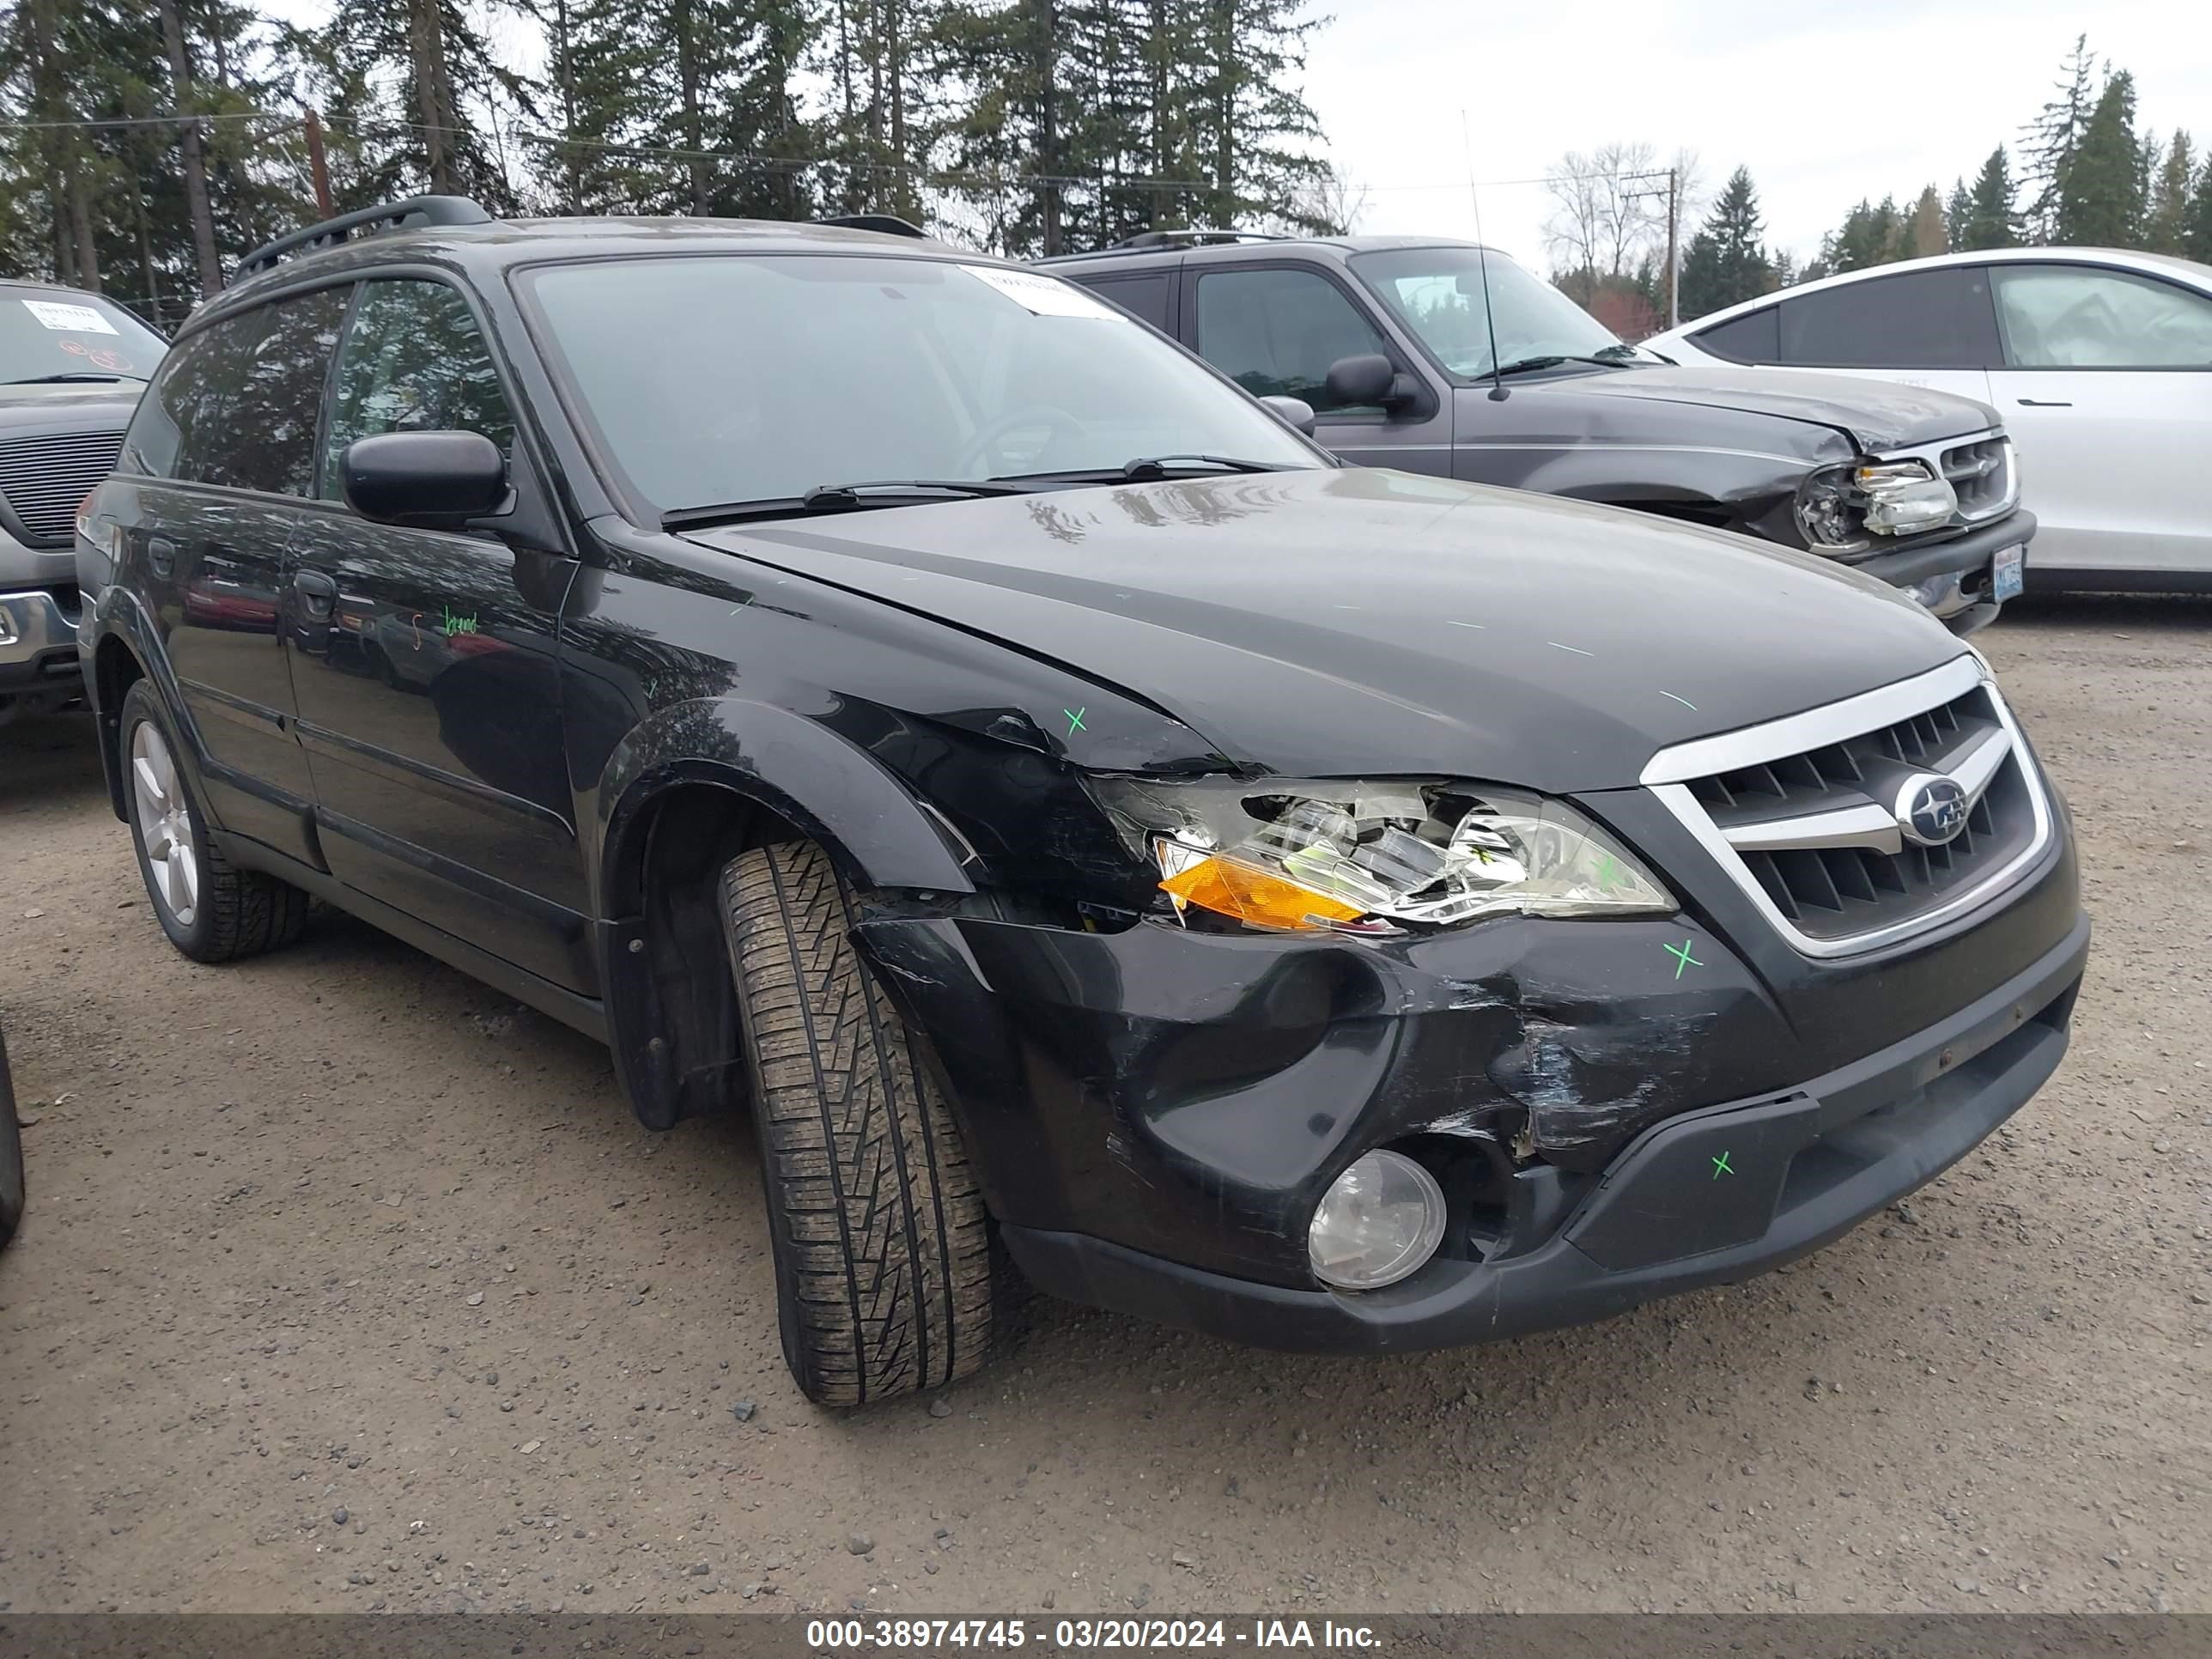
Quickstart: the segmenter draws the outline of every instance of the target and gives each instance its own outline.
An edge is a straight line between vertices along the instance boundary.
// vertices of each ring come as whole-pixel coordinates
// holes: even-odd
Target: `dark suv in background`
[[[1202,231],[1146,233],[1109,250],[1036,263],[1104,296],[1198,352],[1256,395],[1298,398],[1312,408],[1317,440],[1346,459],[1626,506],[1815,552],[1904,588],[1962,635],[1987,623],[2019,586],[2035,519],[2022,510],[2012,448],[1992,409],[1944,392],[1828,376],[1684,368],[1620,341],[1565,294],[1498,252],[1443,239],[1366,236],[1310,240]]]
[[[81,692],[76,665],[76,629],[79,611],[71,528],[76,508],[96,483],[112,468],[139,392],[167,348],[161,337],[127,312],[99,295],[74,289],[0,281],[0,725],[19,714],[75,701]]]
[[[2064,811],[1983,661],[1896,591],[1802,554],[1609,507],[1337,462],[1206,365],[1073,284],[930,242],[849,229],[689,221],[494,222],[471,203],[430,198],[314,228],[265,252],[184,328],[82,525],[85,661],[110,785],[168,939],[204,962],[284,944],[317,894],[611,1044],[619,1084],[645,1124],[749,1108],[758,1128],[785,1354],[811,1398],[851,1404],[965,1375],[989,1346],[998,1246],[1036,1283],[1075,1298],[1286,1346],[1380,1350],[1467,1342],[1595,1317],[1799,1255],[1941,1171],[2027,1100],[2060,1060],[2087,945]]]

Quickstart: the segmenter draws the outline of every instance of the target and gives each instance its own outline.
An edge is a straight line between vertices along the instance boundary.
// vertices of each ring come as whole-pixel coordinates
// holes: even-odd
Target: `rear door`
[[[1243,264],[1192,262],[1185,265],[1184,342],[1255,395],[1294,397],[1307,402],[1316,413],[1316,441],[1352,464],[1451,475],[1452,409],[1348,284],[1319,264],[1279,259]],[[1382,354],[1419,389],[1413,402],[1396,409],[1340,404],[1325,386],[1328,368],[1341,357]]]
[[[319,459],[319,507],[305,514],[293,553],[291,652],[301,739],[309,755],[325,859],[346,884],[571,990],[592,983],[582,914],[586,902],[562,744],[555,651],[557,609],[570,567],[561,550],[472,533],[371,523],[343,503],[338,465],[346,447],[360,438],[403,429],[478,431],[502,447],[519,487],[543,495],[517,432],[513,404],[469,300],[443,281],[398,276],[363,280],[336,359]]]
[[[2021,454],[2026,502],[2040,524],[2032,557],[2033,566],[2070,572],[2212,574],[2212,514],[2206,506],[2202,471],[2212,453],[2212,295],[2137,272],[2081,264],[2035,261],[1994,268],[2005,356],[1991,377],[1995,397]]]
[[[317,412],[346,297],[343,287],[317,289],[231,316],[192,336],[170,356],[130,430],[126,468],[144,468],[137,520],[126,528],[126,550],[162,635],[210,811],[225,827],[303,860],[313,860],[312,781],[293,727],[295,700],[281,640],[287,547],[313,484]]]

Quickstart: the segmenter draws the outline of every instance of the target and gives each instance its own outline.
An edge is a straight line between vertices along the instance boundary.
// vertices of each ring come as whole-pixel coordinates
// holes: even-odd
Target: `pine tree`
[[[2150,192],[2150,211],[2143,222],[2143,247],[2156,254],[2179,254],[2188,244],[2188,217],[2190,214],[2190,183],[2197,175],[2197,149],[2185,128],[2174,128],[2174,137],[2167,143]]]
[[[1824,239],[1819,260],[1828,274],[1838,274],[1893,261],[1903,256],[1905,224],[1893,197],[1885,197],[1877,206],[1863,200],[1848,213],[1842,228]]]
[[[1952,224],[1953,246],[1958,249],[1976,251],[2017,246],[2020,239],[2007,152],[2001,145],[1988,157],[1971,189],[1965,216]]]
[[[1775,264],[1759,241],[1763,229],[1753,181],[1747,167],[1740,167],[1732,174],[1705,222],[1691,241],[1680,276],[1680,308],[1686,319],[1705,314],[1770,291],[1776,284]]]
[[[1972,216],[1972,198],[1962,177],[1956,179],[1946,205],[1944,216],[1947,230],[1946,251],[1954,252],[1960,251],[1964,245],[1962,240]]]
[[[2192,140],[2186,130],[2177,130],[2167,145],[2155,178],[2142,245],[2150,251],[2178,255],[2185,253],[2191,187],[2197,170]]]
[[[2186,258],[2212,264],[2212,157],[2200,166],[2184,220],[2182,251]]]
[[[2122,70],[2109,76],[2064,173],[2058,193],[2053,228],[2056,240],[2066,245],[2130,247],[2138,244],[2145,214],[2142,153],[2134,131],[2135,98],[2132,76]]]
[[[307,67],[312,88],[325,105],[342,106],[362,167],[357,183],[374,199],[419,190],[472,196],[495,211],[513,211],[521,204],[518,182],[476,118],[485,106],[505,103],[527,117],[536,114],[532,90],[523,76],[496,59],[488,39],[460,0],[396,0],[391,4],[340,6],[308,44]]]
[[[1295,206],[1302,192],[1325,174],[1326,165],[1313,151],[1322,135],[1317,118],[1299,90],[1309,38],[1319,21],[1307,15],[1301,0],[1190,0],[1199,67],[1192,106],[1192,150],[1210,185],[1206,205],[1212,224],[1241,228],[1271,222],[1309,229]]]
[[[1925,186],[1901,231],[1900,258],[1923,258],[1946,252],[1948,240],[1942,205],[1934,185]]]
[[[2022,146],[2027,160],[2024,179],[2029,199],[2026,215],[2039,241],[2055,240],[2059,204],[2069,169],[2093,109],[2092,60],[2083,35],[2078,36],[2074,50],[2062,65],[2062,78],[2056,85],[2057,96],[2049,100],[2023,134]]]

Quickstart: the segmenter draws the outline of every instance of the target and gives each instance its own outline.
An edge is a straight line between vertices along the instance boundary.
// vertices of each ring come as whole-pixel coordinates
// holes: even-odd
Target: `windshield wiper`
[[[1492,374],[1505,376],[1555,368],[1571,362],[1589,363],[1608,368],[1622,367],[1624,360],[1618,357],[1599,355],[1563,354],[1547,354],[1529,356],[1510,362],[1477,378],[1490,378]],[[1607,351],[1633,348],[1606,348]]]
[[[935,501],[1027,493],[1017,483],[999,480],[915,480],[870,481],[817,486],[799,495],[684,507],[663,513],[660,522],[664,529],[675,530],[747,520],[914,505]]]
[[[1293,464],[1265,462],[1209,453],[1188,453],[1134,459],[1118,467],[1068,470],[1020,475],[1007,475],[1011,482],[1153,482],[1167,478],[1176,472],[1210,469],[1235,473],[1259,473],[1297,469]]]
[[[92,382],[109,383],[129,380],[143,382],[145,377],[114,373],[75,371],[58,373],[9,380],[4,384],[12,385]]]

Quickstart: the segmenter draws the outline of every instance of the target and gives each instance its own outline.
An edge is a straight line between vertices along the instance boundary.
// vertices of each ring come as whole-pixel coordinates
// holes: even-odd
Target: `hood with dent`
[[[1316,469],[956,501],[696,531],[691,539],[747,559],[881,599],[1065,666],[1074,700],[1087,682],[1132,692],[1179,719],[1239,763],[1290,775],[1447,774],[1561,793],[1631,786],[1656,748],[1796,712],[1926,671],[1964,649],[1942,627],[1889,587],[1782,549],[1615,509],[1389,471]]]
[[[1841,431],[1866,453],[1879,453],[1986,430],[2000,424],[1996,411],[1983,403],[1938,391],[1846,376],[1790,370],[1746,370],[1697,365],[1680,367],[1639,367],[1586,376],[1554,387],[1559,393],[1751,411]]]

